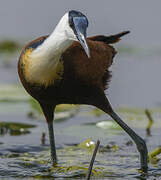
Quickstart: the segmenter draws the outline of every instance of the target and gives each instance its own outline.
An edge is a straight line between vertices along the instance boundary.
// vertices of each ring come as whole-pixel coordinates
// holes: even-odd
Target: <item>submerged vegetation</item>
[[[67,146],[56,149],[58,150],[59,162],[54,168],[50,163],[49,158],[50,160],[50,153],[45,146],[41,151],[31,152],[30,153],[30,149],[24,153],[19,150],[18,152],[14,151],[8,154],[0,155],[1,161],[6,160],[10,162],[10,166],[16,167],[15,171],[17,175],[14,177],[25,177],[42,179],[43,178],[68,178],[73,179],[80,178],[85,179],[89,169],[89,165],[96,143],[95,141],[88,139],[77,145]],[[108,177],[114,178],[121,177],[124,179],[130,179],[132,174],[136,177],[135,169],[129,167],[129,163],[134,165],[132,166],[137,168],[138,162],[138,157],[134,154],[130,152],[126,153],[127,149],[125,146],[120,147],[113,151],[101,151],[101,149],[105,149],[111,145],[101,145],[97,154],[94,165],[92,169],[91,176],[97,179]],[[149,164],[159,165],[159,158],[155,159],[156,156],[161,152],[160,148],[156,148],[153,152],[149,153]],[[91,141],[94,145],[90,151],[87,144],[90,144]],[[141,174],[139,179],[144,179]],[[153,175],[149,173],[149,177]],[[129,160],[133,162],[131,163],[129,161]],[[123,171],[123,167],[125,167]]]

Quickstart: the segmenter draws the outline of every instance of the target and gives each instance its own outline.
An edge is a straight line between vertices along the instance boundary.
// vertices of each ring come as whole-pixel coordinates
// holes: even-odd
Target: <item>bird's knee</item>
[[[146,153],[147,155],[148,152],[145,140],[144,140],[140,137],[139,136],[138,141],[137,147],[139,152]]]

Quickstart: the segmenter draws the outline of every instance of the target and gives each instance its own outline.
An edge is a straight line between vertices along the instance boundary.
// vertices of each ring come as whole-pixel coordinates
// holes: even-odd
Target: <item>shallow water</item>
[[[88,34],[110,34],[124,30],[131,30],[130,34],[122,39],[116,47],[118,53],[111,68],[113,76],[107,93],[111,103],[126,123],[136,131],[141,137],[145,139],[150,152],[161,145],[161,85],[159,81],[161,62],[160,39],[157,37],[160,32],[160,25],[159,21],[160,13],[160,2],[148,2],[144,0],[136,2],[130,2],[126,0],[123,2],[117,2],[117,7],[114,1],[108,2],[104,0],[101,5],[97,0],[93,2],[93,7],[88,1],[85,8],[82,1],[78,2],[72,0],[58,2],[56,7],[50,2],[41,2],[37,7],[37,2],[19,1],[15,0],[13,4],[7,0],[0,5],[1,23],[0,39],[7,37],[14,39],[18,37],[21,44],[34,38],[51,32],[60,17],[66,11],[70,9],[80,9],[88,15],[90,23]],[[59,160],[58,166],[54,168],[51,167],[47,125],[43,116],[37,114],[32,108],[29,103],[29,98],[20,87],[17,72],[17,60],[20,52],[10,56],[4,54],[0,55],[0,122],[18,122],[36,125],[35,128],[28,129],[31,133],[17,136],[11,136],[7,133],[0,136],[0,179],[54,179],[85,179],[92,152],[87,149],[79,148],[78,144],[89,138],[95,142],[99,139],[101,141],[100,150],[97,154],[93,169],[94,171],[91,179],[105,179],[109,180],[136,179],[143,179],[152,180],[161,178],[161,155],[158,155],[158,162],[150,162],[148,176],[144,177],[137,171],[140,167],[139,160],[139,155],[134,144],[133,145],[128,135],[124,132],[115,124],[110,122],[106,127],[101,128],[101,123],[97,124],[98,122],[111,119],[105,115],[98,116],[91,113],[92,108],[88,106],[83,106],[73,113],[59,114],[54,124],[57,151]],[[146,129],[148,121],[144,111],[148,107],[151,111],[154,121],[151,131],[151,136],[146,136]],[[41,144],[42,133],[46,134],[45,146]],[[119,148],[114,150],[105,148],[107,145],[111,147],[115,145]],[[95,13],[99,5],[102,13]],[[37,19],[41,19],[41,23],[38,23]],[[32,13],[27,13],[29,8]],[[26,36],[30,37],[22,41]],[[62,8],[62,2],[65,4]]]
[[[54,125],[55,131],[57,151],[59,160],[58,167],[54,168],[51,167],[49,145],[47,133],[47,126],[45,121],[40,115],[39,119],[31,119],[26,115],[32,110],[27,102],[20,102],[16,103],[7,102],[3,103],[0,103],[0,108],[1,120],[8,122],[21,122],[36,125],[36,128],[29,129],[31,133],[29,134],[18,136],[11,136],[8,134],[0,136],[0,178],[34,178],[43,178],[48,179],[54,177],[58,179],[84,179],[92,154],[92,152],[87,149],[83,149],[75,145],[89,138],[96,142],[98,138],[101,142],[100,150],[97,154],[93,169],[96,173],[92,177],[98,179],[106,179],[110,180],[115,179],[153,179],[161,175],[161,166],[160,161],[156,164],[149,163],[149,175],[147,178],[143,178],[139,172],[139,156],[134,144],[128,143],[131,139],[117,126],[113,125],[102,129],[95,124],[103,120],[111,120],[108,116],[102,114],[98,116],[93,115],[91,107],[87,106],[81,107],[72,117],[62,121],[56,120]],[[160,133],[160,129],[161,125],[160,121],[161,113],[161,109],[152,109],[151,111],[155,121],[151,132],[152,136],[148,137],[145,130],[148,122],[143,110],[122,108],[117,110],[123,119],[140,135],[146,140],[149,151],[151,151],[156,148],[161,144]],[[110,146],[117,145],[118,149],[112,151],[112,150],[101,151],[102,147],[104,149],[107,144]],[[41,145],[41,136],[44,131],[46,134],[46,141],[45,145]],[[8,107],[7,111],[1,110],[4,106]]]

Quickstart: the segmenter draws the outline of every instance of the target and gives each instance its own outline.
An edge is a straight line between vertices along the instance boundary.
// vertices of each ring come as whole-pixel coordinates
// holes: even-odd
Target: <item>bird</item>
[[[87,28],[89,23],[87,17],[82,12],[75,10],[67,11],[60,20],[51,34],[49,35],[42,36],[32,41],[25,46],[20,55],[18,63],[18,72],[20,80],[25,89],[40,105],[48,125],[51,154],[51,158],[53,165],[57,165],[57,158],[55,141],[53,124],[55,107],[60,104],[82,104],[95,106],[113,118],[132,139],[135,143],[138,151],[140,154],[140,160],[141,170],[146,173],[148,169],[147,161],[148,153],[147,147],[145,141],[130,128],[119,116],[113,109],[104,91],[108,89],[111,76],[109,69],[113,62],[113,59],[117,53],[113,46],[113,44],[118,42],[121,37],[129,33],[129,31],[124,31],[117,34],[108,36],[104,35],[99,35],[87,37]]]

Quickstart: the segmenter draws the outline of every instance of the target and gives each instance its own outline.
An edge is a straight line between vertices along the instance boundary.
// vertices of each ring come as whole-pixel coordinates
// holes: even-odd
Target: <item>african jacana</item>
[[[72,10],[63,16],[53,32],[48,36],[43,36],[31,42],[24,48],[19,59],[18,68],[19,77],[24,87],[29,94],[38,101],[42,109],[48,124],[51,151],[51,155],[54,165],[57,161],[53,127],[54,111],[57,104],[86,104],[95,106],[109,115],[128,133],[135,143],[140,154],[141,162],[141,169],[145,172],[147,172],[147,149],[146,144],[142,138],[137,135],[134,131],[127,126],[113,110],[104,92],[108,85],[111,75],[108,69],[111,65],[116,52],[110,44],[118,42],[121,36],[130,33],[127,31],[111,36],[97,36],[86,38],[86,30],[88,26],[88,21],[86,16],[80,12]]]

